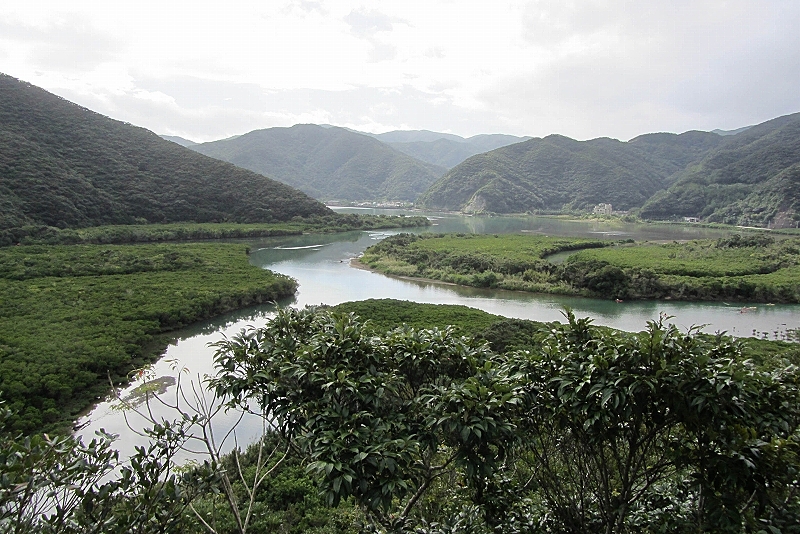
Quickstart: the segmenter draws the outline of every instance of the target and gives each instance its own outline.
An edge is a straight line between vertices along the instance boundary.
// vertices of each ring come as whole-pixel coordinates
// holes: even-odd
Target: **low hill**
[[[293,217],[332,213],[325,206],[294,189],[260,175],[202,155],[165,140],[151,131],[105,117],[34,86],[6,75],[0,75],[0,230],[29,225],[44,225],[64,228],[114,224],[193,221],[198,222],[267,222],[288,220]]]
[[[703,132],[689,132],[685,134],[657,134],[641,137],[626,143],[607,138],[579,141],[557,135],[533,139],[474,156],[452,169],[419,198],[418,203],[426,207],[479,212],[516,213],[534,211],[587,210],[600,203],[609,203],[617,210],[626,210],[642,206],[652,195],[670,185],[669,176],[681,168],[684,162],[714,146],[719,136]]]
[[[777,118],[746,129],[735,135],[724,137],[722,143],[677,174],[670,188],[654,196],[642,207],[641,216],[650,219],[668,219],[680,217],[698,217],[711,222],[759,226],[795,226],[800,216],[800,113]]]
[[[425,163],[395,150],[374,138],[341,128],[312,125],[296,125],[289,128],[273,128],[254,131],[232,139],[211,142],[190,146],[196,151],[272,177],[301,190],[318,199],[354,201],[383,200],[412,201],[444,173],[444,168]]]

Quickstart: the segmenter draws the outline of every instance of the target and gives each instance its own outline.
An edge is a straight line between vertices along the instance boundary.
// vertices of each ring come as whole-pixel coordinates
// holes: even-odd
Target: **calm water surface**
[[[653,301],[616,303],[611,301],[472,288],[395,278],[351,267],[349,261],[359,256],[366,247],[400,231],[354,232],[341,234],[296,236],[248,241],[252,264],[294,277],[299,283],[299,290],[293,299],[278,304],[296,306],[330,304],[374,298],[388,298],[438,304],[462,304],[502,316],[540,321],[562,320],[561,310],[571,307],[578,316],[591,316],[595,323],[629,331],[642,330],[648,320],[655,320],[663,313],[674,317],[670,320],[683,330],[701,324],[706,332],[724,331],[737,336],[781,337],[788,328],[800,328],[800,306],[735,303],[692,303]],[[595,221],[573,221],[536,217],[471,217],[431,213],[433,227],[413,230],[419,232],[504,233],[531,233],[549,235],[663,241],[721,237],[730,232],[691,226],[612,224]],[[180,331],[162,359],[153,366],[151,375],[175,377],[181,368],[184,383],[213,372],[213,350],[208,344],[233,335],[249,325],[262,326],[274,313],[272,306],[262,306],[227,315]],[[120,412],[104,401],[79,422],[81,435],[89,439],[95,430],[102,428],[121,436],[118,446],[123,454],[131,453],[135,445],[145,444],[147,440],[130,431]],[[248,443],[261,430],[258,422],[250,421],[237,429],[238,444]],[[219,420],[220,433],[234,420],[232,416]],[[174,412],[164,407],[155,413],[174,419]],[[341,209],[351,212],[399,213],[395,211]],[[175,401],[175,389],[168,387],[165,399]],[[132,414],[130,418],[132,426],[142,425]],[[742,306],[755,306],[752,310],[741,313]],[[139,384],[135,383],[122,394],[127,395]]]

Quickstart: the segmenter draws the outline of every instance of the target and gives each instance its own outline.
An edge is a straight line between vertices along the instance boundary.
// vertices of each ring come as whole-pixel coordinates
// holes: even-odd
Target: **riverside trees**
[[[793,366],[771,359],[767,370],[742,359],[741,346],[726,337],[679,331],[663,318],[632,334],[611,331],[566,313],[567,324],[552,323],[530,331],[535,340],[524,350],[497,352],[470,337],[457,335],[453,329],[376,328],[353,315],[326,309],[283,310],[266,326],[248,330],[217,345],[218,374],[212,381],[218,400],[268,417],[276,433],[268,439],[305,465],[331,506],[355,503],[365,513],[338,513],[340,519],[371,520],[370,528],[385,531],[478,532],[797,532],[800,521],[799,474],[800,375]],[[173,477],[164,460],[174,448],[156,449],[144,463],[155,476],[131,487],[143,504],[158,509],[162,522],[180,516],[183,531],[241,532],[229,521],[212,522],[225,504],[208,495],[225,490],[224,477],[248,472],[245,454],[216,460],[187,478]],[[3,485],[0,490],[0,513],[11,509],[20,483],[18,456],[0,456]],[[94,499],[104,486],[91,483],[85,493],[108,520],[97,532],[128,517],[132,500]],[[246,495],[254,514],[269,514],[269,499],[254,490]],[[180,428],[155,425],[157,442],[184,439]],[[164,491],[151,492],[163,480],[175,482]],[[18,446],[4,436],[4,452]],[[197,523],[200,516],[214,529]],[[240,490],[228,484],[230,496]]]
[[[219,344],[217,392],[237,404],[254,401],[278,418],[280,431],[306,455],[332,505],[351,496],[386,530],[469,522],[470,528],[556,532],[705,531],[739,532],[744,529],[792,532],[800,517],[798,494],[798,426],[800,419],[797,370],[793,367],[765,372],[739,360],[740,346],[725,337],[683,333],[661,321],[649,323],[646,331],[635,334],[612,333],[566,313],[568,322],[543,334],[535,351],[500,354],[448,330],[418,330],[403,328],[373,335],[354,315],[312,310],[286,310],[266,327],[249,331]]]

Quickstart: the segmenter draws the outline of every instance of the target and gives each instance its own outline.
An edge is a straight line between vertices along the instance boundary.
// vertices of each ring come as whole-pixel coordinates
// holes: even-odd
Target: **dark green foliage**
[[[412,201],[444,173],[444,168],[421,162],[367,136],[336,127],[326,128],[314,125],[296,125],[290,128],[275,128],[254,131],[236,138],[194,145],[190,149],[265,175],[297,188],[316,198],[327,200],[361,201],[370,200],[393,200]]]
[[[669,185],[668,176],[684,167],[686,160],[702,153],[722,138],[714,134],[688,132],[682,135],[662,134],[641,137],[626,143],[604,138],[581,142],[557,135],[533,139],[473,157],[451,170],[419,198],[419,203],[427,207],[444,208],[475,212],[519,213],[540,211],[587,210],[600,203],[611,203],[615,209],[625,210],[640,206],[655,193]]]
[[[235,338],[218,343],[216,393],[237,405],[252,399],[277,418],[280,432],[294,440],[311,463],[309,468],[323,480],[327,501],[334,505],[351,496],[385,527],[403,527],[418,500],[436,480],[454,473],[474,492],[473,498],[482,503],[487,484],[501,466],[514,440],[514,427],[509,416],[515,409],[515,384],[496,368],[487,349],[466,337],[456,337],[450,329],[415,330],[407,327],[367,336],[361,321],[351,314],[308,309],[283,311],[265,327],[243,332]]]
[[[424,217],[414,216],[410,217],[398,216],[339,214],[333,213],[328,215],[294,218],[289,222],[251,224],[229,223],[184,223],[106,226],[74,229],[70,228],[63,229],[47,226],[29,226],[0,231],[0,247],[15,244],[111,244],[178,241],[295,235],[306,233],[327,233],[359,230],[420,227],[430,225],[430,221]]]
[[[188,439],[183,425],[168,423],[158,424],[143,432],[151,441],[147,446],[139,447],[130,460],[122,461],[111,446],[112,436],[102,433],[87,445],[73,438],[38,434],[25,437],[9,429],[4,423],[15,417],[0,404],[0,533],[26,534],[30,532],[45,534],[158,534],[187,531],[196,523],[188,516],[188,507],[199,495],[216,491],[219,473],[206,462],[194,469],[177,472],[173,463],[175,454]]]
[[[354,506],[351,501],[345,501],[335,508],[328,505],[319,490],[319,478],[308,472],[306,459],[294,449],[285,447],[285,440],[276,432],[269,430],[263,439],[263,449],[259,451],[260,443],[254,443],[245,450],[225,455],[219,467],[229,474],[238,474],[232,478],[233,489],[239,502],[247,502],[250,498],[238,475],[241,468],[241,477],[245,480],[253,480],[260,453],[262,457],[266,455],[264,451],[277,451],[263,467],[273,471],[258,488],[254,506],[247,532],[268,534],[274,532],[289,534],[357,534],[366,521],[363,513]],[[235,521],[221,495],[209,493],[199,497],[194,503],[194,507],[219,534],[238,534]],[[195,524],[188,532],[205,533],[200,524]]]
[[[373,329],[377,332],[383,332],[404,325],[414,328],[441,328],[452,327],[454,331],[460,335],[472,335],[489,327],[502,318],[483,311],[465,306],[449,305],[424,304],[390,299],[369,299],[363,301],[345,302],[332,308],[337,311],[354,314],[369,319],[365,324],[366,328]]]
[[[5,75],[0,76],[0,230],[32,225],[42,225],[62,228],[118,224],[179,222],[276,222],[298,217],[331,214],[327,208],[296,190],[252,172],[201,155],[161,138],[152,132],[99,115],[38,88]]]
[[[736,532],[785,527],[797,519],[800,508],[798,497],[798,430],[800,423],[798,373],[794,366],[763,373],[741,361],[741,348],[727,338],[679,333],[674,326],[650,322],[647,331],[632,335],[594,329],[589,321],[566,314],[569,322],[541,338],[542,348],[526,356],[511,357],[512,364],[523,374],[527,398],[523,463],[529,465],[533,491],[551,512],[542,525],[548,532]]]
[[[653,219],[667,219],[686,216],[700,217],[710,222],[758,226],[774,225],[794,227],[800,217],[800,113],[771,120],[724,139],[722,143],[674,177],[676,182],[667,190],[656,195],[642,208],[641,217]]]
[[[154,355],[144,350],[158,334],[228,311],[291,296],[297,287],[294,280],[249,265],[244,246],[215,244],[118,246],[112,245],[23,246],[0,249],[0,392],[18,414],[12,423],[17,430],[32,431],[63,424],[108,391],[108,375],[116,382],[124,381],[128,372]]]
[[[772,302],[800,302],[800,244],[795,238],[778,241],[767,235],[748,235],[723,238],[716,241],[697,241],[658,245],[645,245],[581,251],[569,257],[562,266],[561,279],[574,287],[587,289],[591,294],[619,298],[672,298],[686,300],[718,300]]]
[[[531,328],[519,321],[501,328],[533,335],[525,350],[500,353],[445,331],[402,328],[384,333],[366,327],[352,315],[310,309],[282,312],[274,322],[219,343],[217,391],[237,404],[252,398],[278,416],[281,433],[295,441],[332,504],[350,496],[386,530],[435,529],[480,532],[551,532],[570,533],[795,531],[800,512],[798,476],[800,469],[800,377],[796,368],[778,360],[765,373],[745,361],[741,346],[726,337],[682,333],[662,321],[649,323],[646,331],[630,334],[595,327],[567,312],[567,324]]]

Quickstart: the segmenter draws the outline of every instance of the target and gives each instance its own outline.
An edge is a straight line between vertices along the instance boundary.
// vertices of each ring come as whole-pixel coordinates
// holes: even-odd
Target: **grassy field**
[[[369,267],[388,274],[403,276],[414,276],[479,287],[493,287],[534,291],[543,291],[545,287],[540,284],[550,279],[541,275],[550,271],[555,267],[544,258],[548,255],[563,251],[608,246],[608,242],[586,239],[559,238],[529,235],[467,235],[461,234],[415,235],[404,234],[388,238],[366,250],[360,261]]]
[[[401,235],[389,238],[367,250],[360,261],[371,268],[387,274],[420,277],[472,286],[621,299],[726,300],[795,303],[800,301],[800,238],[776,240],[764,235],[734,236],[713,240],[700,240],[683,243],[657,244],[618,243],[521,235],[469,236],[457,235],[419,236]],[[566,250],[578,250],[558,265],[546,260],[547,255]]]

